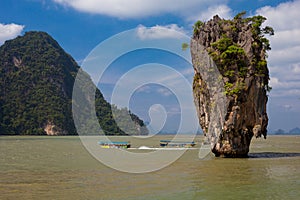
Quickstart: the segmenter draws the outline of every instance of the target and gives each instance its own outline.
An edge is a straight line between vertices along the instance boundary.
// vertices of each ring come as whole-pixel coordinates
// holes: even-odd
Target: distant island
[[[6,41],[0,48],[0,135],[76,135],[77,133],[74,123],[72,113],[72,94],[74,82],[78,71],[80,68],[72,57],[64,51],[56,41],[48,34],[44,32],[31,31],[12,40]],[[98,134],[115,135],[127,135],[125,134],[141,135],[148,134],[148,130],[140,118],[125,108],[120,109],[115,106],[111,106],[104,98],[98,88],[95,95],[95,107],[98,120],[102,130]],[[117,116],[125,128],[121,130],[117,125],[112,115],[112,109],[116,109]],[[122,118],[124,114],[129,114],[134,122],[135,126],[130,125],[126,126],[128,118]],[[86,75],[86,80],[91,82],[90,76]]]
[[[297,128],[294,128],[288,131],[282,130],[284,129],[278,129],[270,132],[270,134],[277,135],[300,135],[300,128],[296,127]]]

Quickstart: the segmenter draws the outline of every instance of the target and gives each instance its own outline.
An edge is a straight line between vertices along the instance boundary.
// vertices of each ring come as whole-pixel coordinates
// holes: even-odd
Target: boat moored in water
[[[194,142],[190,142],[178,141],[164,140],[160,140],[160,146],[163,147],[184,148],[190,148],[195,146],[197,144]]]
[[[131,144],[128,142],[116,142],[108,141],[110,142],[106,141],[99,141],[98,144],[103,148],[117,148],[126,149],[131,147]]]

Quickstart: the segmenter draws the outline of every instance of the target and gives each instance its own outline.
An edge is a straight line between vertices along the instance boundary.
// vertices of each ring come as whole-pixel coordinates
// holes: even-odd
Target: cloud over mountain
[[[142,25],[138,26],[137,29],[137,36],[141,39],[155,39],[174,38],[182,38],[185,33],[184,29],[179,27],[175,24],[170,24],[172,25],[163,26],[157,25],[149,28]]]
[[[193,22],[199,20],[203,20],[205,21],[210,19],[217,14],[222,18],[223,18],[227,19],[232,17],[232,12],[231,8],[224,4],[219,4],[217,5],[213,5],[209,7],[205,10],[200,10],[202,11],[198,12],[199,14],[189,16],[188,20]],[[195,14],[194,12],[193,14]]]
[[[23,30],[25,26],[12,23],[10,24],[4,24],[0,23],[0,45],[4,43],[6,40],[13,39],[19,35],[20,35]]]

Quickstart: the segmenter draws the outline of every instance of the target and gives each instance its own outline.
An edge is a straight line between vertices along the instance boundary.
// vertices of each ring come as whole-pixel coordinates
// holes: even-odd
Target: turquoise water
[[[251,148],[250,158],[244,159],[226,159],[209,157],[204,160],[198,159],[198,150],[189,150],[178,160],[162,170],[143,174],[131,174],[117,171],[102,164],[91,156],[82,145],[78,137],[0,137],[0,199],[117,199],[166,199],[263,199],[299,199],[300,193],[300,136],[270,136],[267,140],[261,139],[254,139]],[[131,140],[134,146],[156,144],[161,139],[169,139],[169,136],[151,138],[146,140],[138,139],[120,138]]]

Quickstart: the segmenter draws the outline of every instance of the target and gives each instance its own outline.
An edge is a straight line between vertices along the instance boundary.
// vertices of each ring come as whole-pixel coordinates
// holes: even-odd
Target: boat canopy
[[[97,143],[103,145],[101,144],[113,145],[127,145],[131,143],[127,142],[121,142],[117,141],[119,142],[107,141],[100,141]]]

